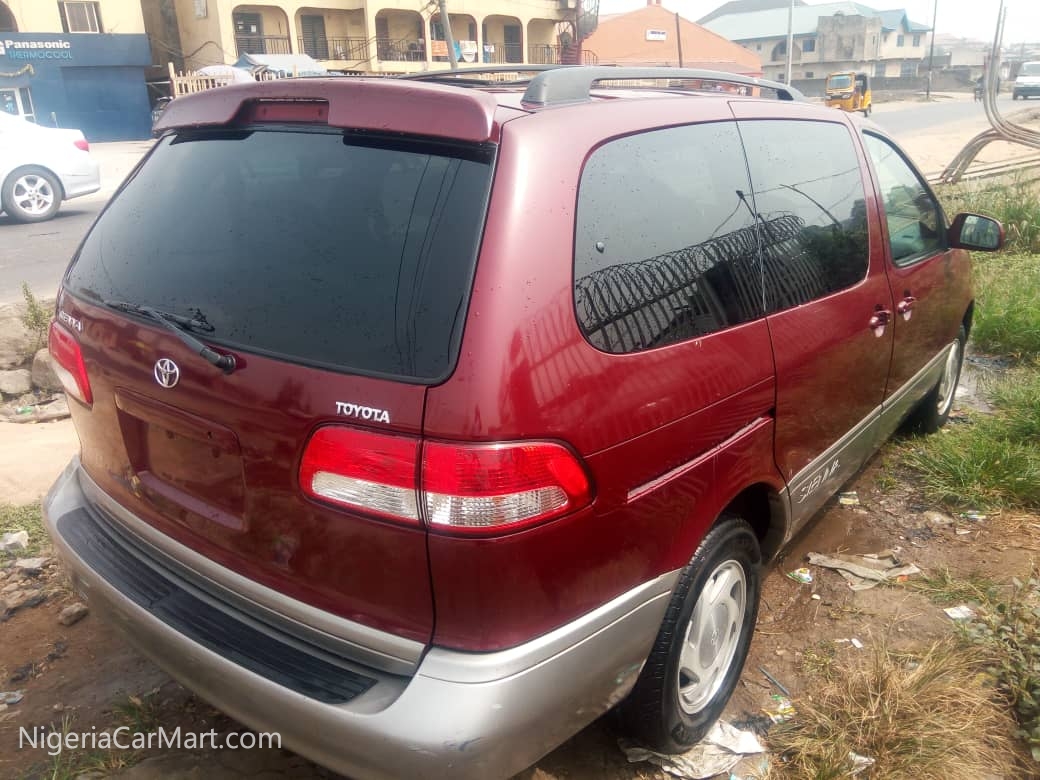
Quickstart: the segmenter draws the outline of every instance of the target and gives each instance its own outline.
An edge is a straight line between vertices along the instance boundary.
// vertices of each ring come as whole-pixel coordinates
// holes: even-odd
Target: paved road
[[[52,298],[70,258],[98,213],[106,202],[108,196],[88,196],[65,203],[54,219],[43,223],[21,224],[13,222],[5,215],[0,216],[0,304],[21,298],[21,286],[23,281],[28,283],[38,298]]]
[[[987,122],[982,103],[971,100],[953,99],[926,103],[917,103],[911,102],[885,105],[880,103],[870,117],[898,139],[916,133],[967,120],[976,120],[984,127]],[[998,97],[998,107],[1002,115],[1006,117],[1011,113],[1029,105],[1028,101],[1012,101],[1010,94],[1003,94]],[[1040,101],[1033,101],[1034,106],[1040,108]]]

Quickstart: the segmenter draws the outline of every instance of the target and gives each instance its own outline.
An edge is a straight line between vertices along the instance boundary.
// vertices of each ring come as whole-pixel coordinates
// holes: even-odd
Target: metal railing
[[[558,45],[546,44],[533,44],[528,46],[528,64],[546,64],[550,65],[567,64],[579,64],[576,60],[576,52],[570,47],[562,47]],[[598,56],[595,52],[588,50],[581,50],[580,64],[589,65],[598,65]]]
[[[487,64],[519,64],[524,62],[524,48],[522,44],[487,41],[485,44],[483,54],[483,62]]]
[[[378,61],[407,62],[423,62],[426,58],[424,42],[413,39],[393,39],[378,37],[375,40]]]
[[[298,39],[299,51],[317,60],[363,61],[369,59],[369,41],[361,37],[310,37],[300,36]]]
[[[291,54],[290,38],[284,36],[245,35],[235,35],[235,42],[238,55],[249,54]]]

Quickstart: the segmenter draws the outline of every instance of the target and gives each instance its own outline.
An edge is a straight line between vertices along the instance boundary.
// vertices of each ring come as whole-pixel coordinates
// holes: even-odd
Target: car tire
[[[20,222],[38,222],[50,219],[57,213],[62,201],[62,188],[57,178],[47,170],[32,167],[18,169],[11,173],[4,182],[0,195],[4,211],[14,220]]]
[[[701,740],[721,714],[740,677],[754,631],[759,599],[761,554],[757,538],[748,523],[736,516],[723,516],[707,534],[680,575],[653,648],[632,691],[617,709],[622,729],[658,752],[682,753]]]
[[[946,424],[952,409],[954,398],[962,367],[967,336],[966,330],[962,324],[943,367],[942,374],[934,387],[922,400],[907,421],[909,430],[913,432],[926,434],[935,433]]]

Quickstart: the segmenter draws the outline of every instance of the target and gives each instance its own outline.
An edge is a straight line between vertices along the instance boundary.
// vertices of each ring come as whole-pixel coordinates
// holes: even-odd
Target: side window
[[[770,313],[796,306],[852,286],[866,277],[869,259],[865,189],[852,136],[843,124],[782,120],[742,121],[739,127],[746,149],[753,187],[753,199],[763,237],[762,249],[766,307]]]
[[[709,334],[762,316],[761,269],[758,257],[758,237],[752,207],[746,195],[750,190],[740,138],[734,122],[687,126],[643,133],[612,141],[596,150],[586,163],[579,186],[575,248],[575,302],[578,322],[588,340],[596,347],[612,353],[636,352]]]
[[[893,263],[900,266],[907,265],[920,257],[940,251],[943,247],[942,237],[945,227],[941,209],[916,172],[898,151],[884,139],[868,133],[864,138],[877,175],[886,219]]]

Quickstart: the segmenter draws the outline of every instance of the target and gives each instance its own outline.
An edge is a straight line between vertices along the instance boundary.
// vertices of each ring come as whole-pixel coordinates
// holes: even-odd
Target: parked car
[[[151,112],[152,134],[153,139],[159,135],[156,129],[159,120],[169,103],[174,99],[169,96],[162,96],[157,99]]]
[[[62,201],[92,193],[100,189],[99,165],[89,154],[89,145],[81,131],[44,127],[0,111],[0,207],[11,219],[21,222],[40,222],[51,218],[58,212]]]
[[[1012,90],[1013,99],[1027,99],[1034,96],[1040,95],[1040,61],[1028,62],[1022,64]]]
[[[982,215],[947,217],[925,179],[889,135],[858,117],[810,104],[782,84],[700,71],[577,67],[545,71],[516,84],[428,73],[420,79],[287,80],[229,87],[175,100],[161,118],[162,137],[92,228],[63,279],[49,338],[83,447],[44,502],[49,530],[76,583],[100,612],[175,677],[250,728],[281,733],[284,745],[351,777],[501,778],[519,772],[613,706],[631,734],[659,751],[681,752],[705,735],[737,683],[755,627],[762,567],[901,424],[936,431],[949,416],[974,309],[969,252],[1000,247],[1002,227]],[[746,86],[756,98],[681,90],[684,78]]]

